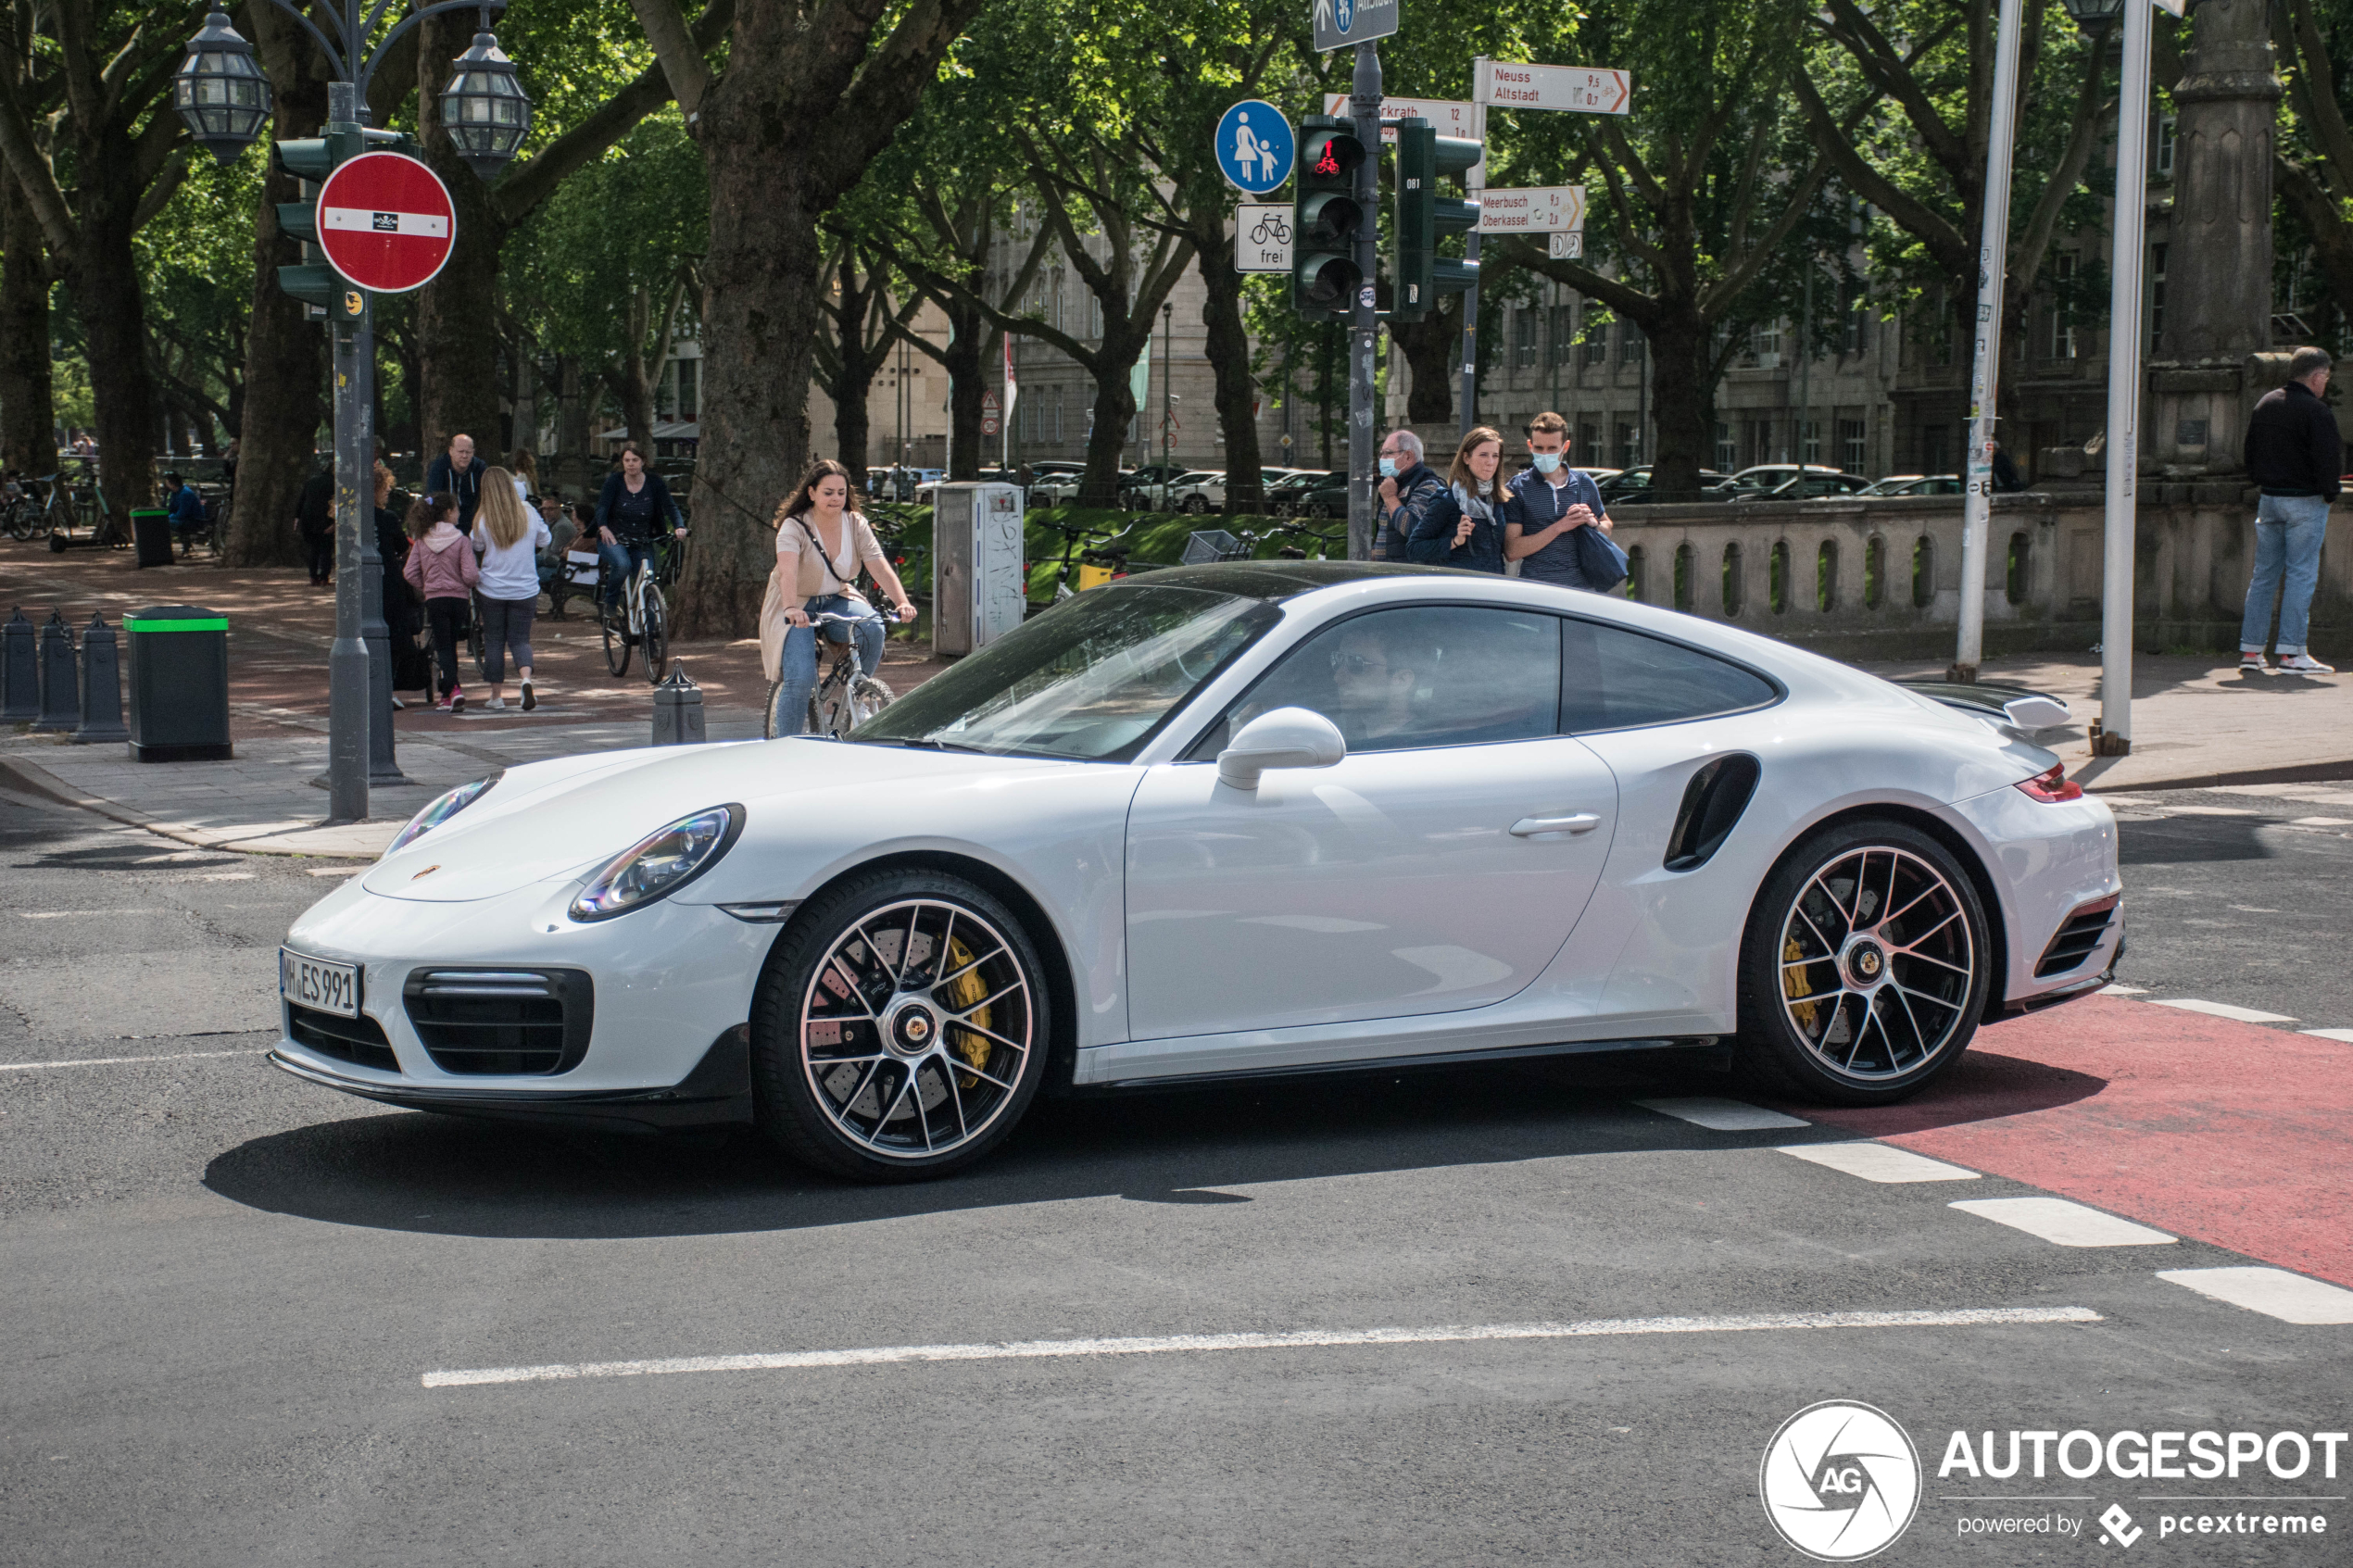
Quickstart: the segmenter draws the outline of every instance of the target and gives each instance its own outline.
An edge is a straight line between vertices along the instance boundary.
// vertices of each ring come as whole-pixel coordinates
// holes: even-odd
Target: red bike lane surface
[[[1901,1105],[1870,1109],[1802,1109],[1801,1115],[1990,1174],[2000,1175],[2334,1284],[2353,1287],[2353,1045],[2097,995],[1982,1030],[1962,1060],[1931,1090]]]

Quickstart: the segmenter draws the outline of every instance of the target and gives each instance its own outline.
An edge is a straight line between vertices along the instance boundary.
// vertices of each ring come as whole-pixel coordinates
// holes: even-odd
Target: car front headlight
[[[604,866],[589,881],[569,907],[570,917],[578,922],[610,919],[677,891],[716,862],[739,836],[744,821],[744,808],[736,803],[704,809],[663,827]]]
[[[456,787],[435,798],[415,815],[385,850],[383,857],[387,859],[447,821],[489,790],[497,780],[484,779]]]

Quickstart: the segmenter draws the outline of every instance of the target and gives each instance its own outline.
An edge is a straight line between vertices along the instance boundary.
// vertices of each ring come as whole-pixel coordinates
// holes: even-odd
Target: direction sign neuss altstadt
[[[454,207],[446,186],[426,164],[398,153],[373,152],[350,159],[335,169],[322,184],[316,205],[318,243],[335,271],[352,284],[374,293],[403,293],[420,288],[435,277],[451,255],[454,240]]]

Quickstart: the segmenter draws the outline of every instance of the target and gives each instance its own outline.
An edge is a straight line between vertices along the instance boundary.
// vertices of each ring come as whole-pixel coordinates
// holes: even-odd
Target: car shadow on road
[[[1723,1073],[1582,1056],[1478,1067],[1273,1081],[1113,1097],[1040,1101],[1005,1148],[964,1175],[900,1186],[859,1186],[812,1174],[786,1161],[752,1131],[697,1141],[571,1132],[412,1112],[333,1121],[259,1137],[218,1155],[206,1169],[205,1186],[240,1205],[339,1224],[498,1238],[624,1238],[796,1229],[1019,1204],[1105,1198],[1167,1205],[1246,1203],[1250,1194],[1224,1189],[1344,1175],[1557,1158],[1680,1150],[1713,1152],[1852,1135],[1836,1128],[1718,1133],[1631,1105],[1633,1098],[1738,1094]]]
[[[1977,1123],[2057,1108],[2090,1098],[2108,1086],[2106,1078],[2022,1057],[2005,1055],[1981,1045],[1968,1050],[1947,1073],[1914,1099],[1885,1107],[1805,1110],[1799,1113],[1826,1126],[1873,1138]],[[1998,1025],[1994,1035],[1978,1037],[1998,1045]]]

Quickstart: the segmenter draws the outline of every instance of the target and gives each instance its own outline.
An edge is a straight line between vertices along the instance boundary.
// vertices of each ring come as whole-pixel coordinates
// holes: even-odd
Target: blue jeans
[[[609,610],[619,605],[626,583],[634,576],[640,563],[655,558],[655,546],[650,542],[623,540],[615,543],[599,543],[597,547],[604,573],[602,591],[604,604]]]
[[[788,628],[783,644],[774,716],[775,733],[779,737],[805,733],[809,701],[817,682],[817,626]],[[875,674],[881,661],[886,632],[882,620],[859,600],[844,596],[822,596],[807,599],[802,608],[812,618],[824,613],[868,616],[853,627],[832,622],[822,628],[830,642],[854,643],[861,670],[867,675]]]
[[[2330,502],[2323,497],[2259,496],[2256,524],[2255,561],[2241,629],[2241,653],[2261,653],[2270,632],[2274,598],[2278,598],[2277,656],[2286,659],[2306,651],[2309,608],[2317,583],[2321,554],[2326,533]]]

